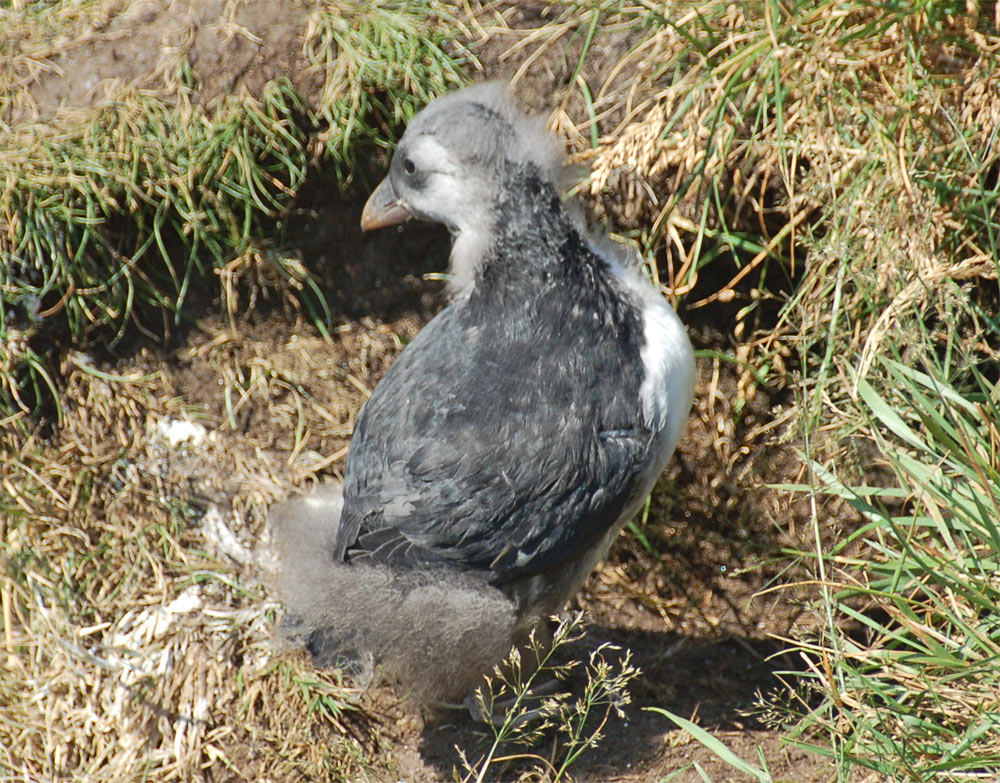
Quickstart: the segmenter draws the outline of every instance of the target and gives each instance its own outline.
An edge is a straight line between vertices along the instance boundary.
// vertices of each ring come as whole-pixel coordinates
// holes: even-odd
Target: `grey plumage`
[[[477,685],[484,666],[504,658],[514,639],[525,638],[529,630],[521,627],[512,601],[474,575],[448,569],[399,569],[383,565],[336,565],[331,558],[337,522],[343,503],[340,485],[329,485],[308,496],[288,500],[274,509],[270,521],[276,533],[280,563],[276,586],[288,612],[280,630],[285,641],[309,651],[319,666],[341,669],[363,687],[374,679],[377,665],[389,679],[399,683],[420,702],[464,697]]]
[[[559,199],[561,168],[558,148],[537,122],[517,114],[498,85],[484,85],[437,99],[411,122],[393,158],[389,175],[371,197],[361,221],[365,229],[390,225],[411,216],[442,222],[453,232],[454,301],[423,330],[388,371],[357,419],[341,498],[298,501],[278,512],[276,529],[284,547],[281,589],[295,633],[319,657],[377,661],[412,687],[414,670],[434,688],[456,694],[574,593],[649,492],[675,446],[693,397],[693,354],[675,314],[619,251],[588,236]]]

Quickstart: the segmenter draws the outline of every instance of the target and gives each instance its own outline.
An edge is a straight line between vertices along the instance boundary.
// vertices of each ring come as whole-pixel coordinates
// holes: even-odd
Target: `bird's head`
[[[363,231],[401,223],[412,217],[446,225],[456,240],[452,256],[453,287],[460,291],[471,282],[471,275],[500,218],[495,207],[505,187],[510,187],[509,174],[517,165],[533,167],[539,178],[558,188],[563,171],[561,149],[539,120],[526,117],[513,106],[502,83],[488,82],[437,98],[412,119],[393,156],[389,173],[368,199],[360,221]]]

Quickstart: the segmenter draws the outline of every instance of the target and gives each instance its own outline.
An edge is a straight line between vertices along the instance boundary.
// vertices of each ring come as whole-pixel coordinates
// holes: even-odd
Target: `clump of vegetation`
[[[496,666],[476,693],[475,710],[492,730],[492,740],[487,751],[472,763],[465,752],[459,751],[466,769],[465,781],[482,782],[493,769],[512,762],[529,763],[540,778],[552,782],[566,779],[569,767],[588,750],[596,747],[604,737],[603,730],[609,719],[624,717],[623,707],[630,703],[629,685],[641,672],[632,664],[630,653],[606,642],[591,651],[586,664],[572,658],[563,664],[559,662],[569,646],[585,637],[583,614],[578,612],[558,622],[549,645],[540,641],[533,632],[525,649],[514,648],[505,662]],[[566,681],[574,672],[585,679],[582,693],[575,697]],[[547,758],[539,754],[536,747],[550,737],[552,741]],[[518,752],[501,754],[504,748],[522,747]]]
[[[229,99],[208,116],[191,105],[169,106],[159,100],[137,98],[98,109],[88,122],[56,136],[31,136],[23,129],[8,136],[0,162],[5,181],[18,183],[3,200],[0,277],[0,325],[8,349],[0,377],[7,409],[31,411],[59,396],[52,380],[53,358],[47,349],[60,338],[64,346],[103,342],[112,346],[131,328],[156,336],[180,321],[192,287],[201,285],[209,268],[222,269],[257,250],[290,194],[303,183],[307,167],[306,136],[294,121],[301,104],[285,85],[272,84],[260,98]],[[302,285],[303,272],[271,253],[274,272]]]
[[[217,276],[227,310],[235,313],[239,280],[257,286],[312,293],[303,297],[318,321],[329,316],[309,272],[293,254],[273,251],[277,225],[319,153],[343,184],[349,181],[359,148],[386,137],[386,127],[411,114],[430,97],[459,85],[459,56],[446,50],[454,20],[434,4],[382,3],[300,10],[303,46],[311,64],[322,76],[319,94],[302,97],[285,78],[269,82],[259,94],[224,95],[201,101],[197,77],[182,46],[161,79],[141,90],[127,85],[91,106],[60,111],[40,121],[32,116],[31,84],[57,65],[57,55],[88,43],[114,13],[109,4],[67,4],[54,24],[51,10],[28,6],[0,36],[0,48],[11,62],[0,87],[0,115],[8,124],[0,139],[0,177],[7,185],[0,203],[0,338],[6,348],[0,363],[0,412],[49,410],[58,399],[55,348],[114,346],[130,329],[160,339],[181,321],[192,294]]]
[[[669,19],[650,9],[625,9],[646,35],[600,87],[590,86],[596,116],[628,110],[626,121],[609,130],[608,141],[593,154],[592,192],[624,189],[630,195],[618,217],[625,223],[651,227],[640,236],[647,247],[666,249],[668,280],[677,295],[697,290],[700,275],[725,280],[684,305],[691,310],[718,302],[738,303],[734,333],[743,338],[755,323],[767,332],[751,341],[759,368],[781,370],[788,356],[771,350],[784,334],[807,356],[818,342],[839,355],[862,344],[867,366],[885,334],[908,314],[945,309],[950,295],[944,281],[996,280],[998,188],[998,67],[983,47],[996,24],[986,9],[968,13],[936,3],[885,7],[825,3],[735,4],[713,3],[673,7]],[[625,92],[615,89],[631,64],[649,81],[644,89]],[[777,298],[770,320],[751,317]],[[841,265],[850,272],[834,295]]]
[[[850,486],[824,465],[812,465],[821,491],[846,500],[864,518],[864,524],[840,542],[817,553],[826,584],[824,598],[829,622],[821,639],[803,646],[813,662],[807,678],[823,700],[806,711],[799,728],[822,740],[821,751],[830,755],[844,773],[853,767],[867,768],[888,779],[953,780],[1000,771],[1000,500],[1000,386],[976,368],[958,369],[969,360],[963,347],[950,340],[944,357],[919,371],[895,359],[879,359],[889,382],[883,394],[862,378],[857,381],[858,408],[864,418],[858,429],[877,444],[898,482],[888,486]]]

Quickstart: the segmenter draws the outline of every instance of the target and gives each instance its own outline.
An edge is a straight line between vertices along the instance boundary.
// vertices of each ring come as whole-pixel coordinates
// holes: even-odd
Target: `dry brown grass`
[[[269,642],[277,608],[265,589],[269,559],[264,518],[267,505],[342,459],[353,416],[371,383],[370,375],[399,349],[398,338],[384,329],[344,331],[332,342],[298,337],[260,342],[222,330],[170,365],[155,360],[116,378],[105,376],[80,354],[67,357],[63,422],[58,439],[25,436],[24,421],[5,421],[3,483],[5,493],[3,610],[5,650],[0,727],[7,771],[34,780],[183,780],[202,774],[291,775],[295,770],[346,769],[363,756],[350,732],[358,699],[334,674],[315,671],[303,658],[276,655]]]

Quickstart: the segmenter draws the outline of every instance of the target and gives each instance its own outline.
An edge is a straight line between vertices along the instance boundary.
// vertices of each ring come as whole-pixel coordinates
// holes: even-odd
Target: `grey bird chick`
[[[432,320],[395,362],[358,415],[341,492],[294,501],[276,513],[276,533],[283,551],[280,584],[294,636],[325,664],[352,662],[368,672],[377,663],[423,698],[464,696],[488,668],[575,593],[643,502],[675,448],[693,399],[694,361],[690,342],[675,312],[643,278],[624,249],[590,236],[560,197],[561,149],[539,123],[518,113],[499,84],[484,84],[436,99],[411,121],[392,159],[389,174],[370,197],[361,220],[365,231],[402,222],[410,217],[444,223],[452,234],[452,303]]]

